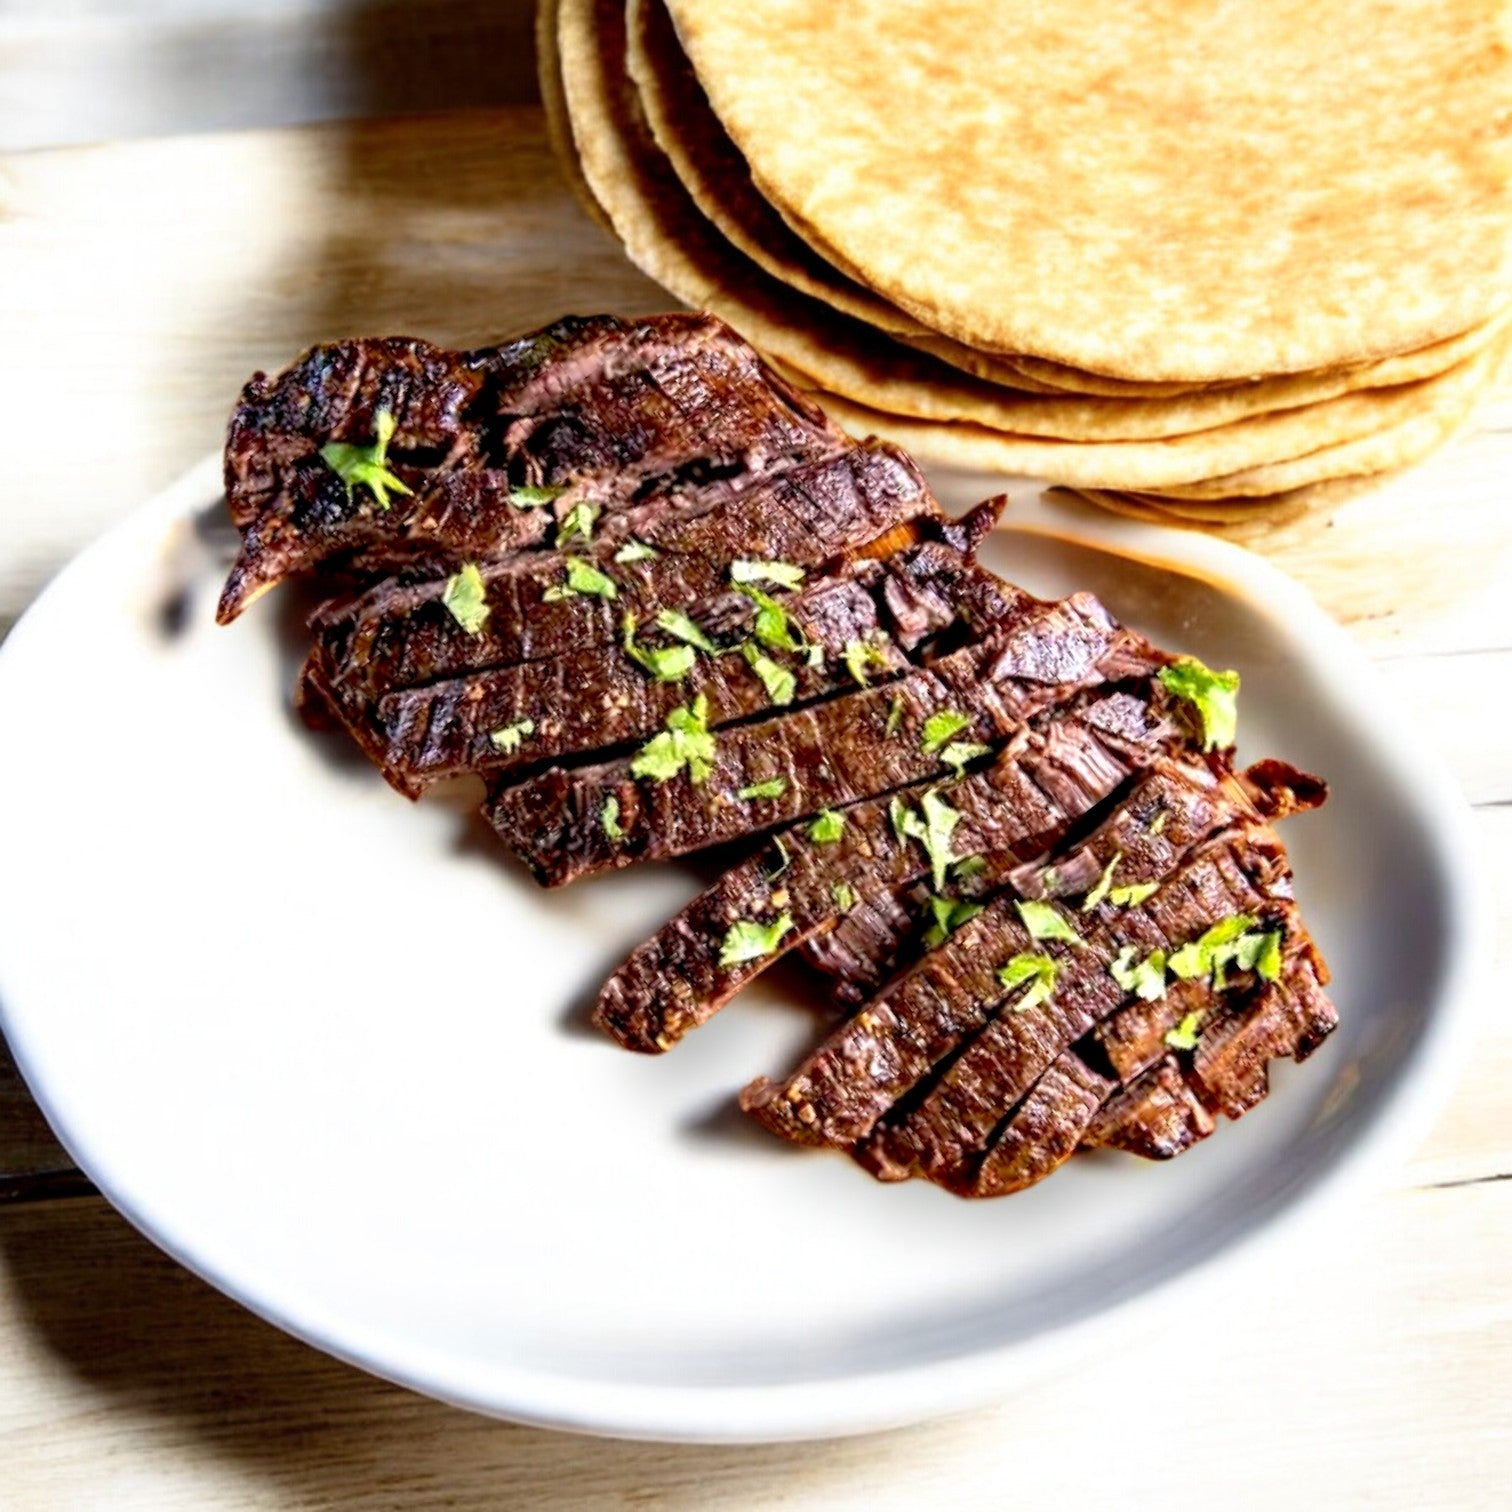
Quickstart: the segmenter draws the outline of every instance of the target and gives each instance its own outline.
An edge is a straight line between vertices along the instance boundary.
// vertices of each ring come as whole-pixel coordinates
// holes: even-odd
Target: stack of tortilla
[[[1272,0],[1245,6],[1221,0],[858,0],[542,0],[539,27],[542,84],[558,146],[585,198],[639,266],[684,301],[720,315],[854,430],[891,437],[927,459],[1052,479],[1124,513],[1246,531],[1318,514],[1375,476],[1419,459],[1466,423],[1512,362],[1512,25],[1506,0]]]

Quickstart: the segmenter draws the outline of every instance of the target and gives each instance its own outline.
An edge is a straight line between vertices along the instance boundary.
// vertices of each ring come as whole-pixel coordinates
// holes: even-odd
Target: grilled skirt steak
[[[1170,1159],[1264,1099],[1272,1060],[1310,1056],[1336,1024],[1323,962],[1299,918],[1276,822],[1324,801],[1323,783],[1273,759],[1236,771],[1229,737],[1236,680],[1154,648],[1086,594],[1043,603],[974,560],[1006,499],[950,520],[912,460],[892,445],[850,439],[717,319],[680,313],[647,319],[567,318],[516,341],[457,353],[411,338],[361,339],[314,347],[282,374],[251,379],[232,414],[224,461],[228,511],[242,538],[217,611],[225,623],[288,575],[312,573],[324,594],[296,697],[310,725],[344,727],[396,788],[412,798],[441,778],[478,777],[496,834],[549,886],[640,861],[746,842],[725,873],[623,962],[599,993],[594,1021],[626,1049],[665,1052],[772,963],[795,950],[830,981],[841,1016],[791,1074],[747,1086],[741,1106],[784,1139],[843,1150],[880,1180],[922,1178],[973,1199],[1024,1190],[1084,1148]]]

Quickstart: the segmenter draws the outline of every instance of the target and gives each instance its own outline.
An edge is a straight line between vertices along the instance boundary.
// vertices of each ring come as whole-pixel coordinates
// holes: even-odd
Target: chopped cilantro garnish
[[[645,745],[631,762],[631,774],[638,778],[646,777],[658,782],[667,781],[686,768],[691,782],[699,786],[712,771],[715,754],[715,738],[707,729],[707,697],[701,694],[689,706],[673,710],[666,719],[666,728]]]
[[[562,547],[575,537],[580,537],[585,543],[591,541],[594,527],[601,512],[601,506],[583,500],[572,507],[562,519],[557,529],[556,546]]]
[[[779,776],[740,788],[737,797],[744,801],[776,798],[784,793],[788,785],[786,777]]]
[[[883,735],[889,739],[896,735],[901,724],[904,707],[904,702],[901,695],[896,695],[891,701]]]
[[[778,561],[737,560],[731,563],[729,573],[732,583],[743,585],[765,582],[788,588],[795,588],[801,584],[805,575],[804,569],[798,566]]]
[[[1027,989],[1012,1006],[1012,1011],[1018,1012],[1025,1011],[1049,999],[1054,990],[1058,974],[1058,964],[1050,957],[1042,953],[1023,952],[1013,956],[996,972],[1002,987],[1012,990],[1027,983]]]
[[[1123,858],[1122,852],[1115,852],[1101,873],[1095,885],[1087,894],[1081,906],[1081,912],[1089,912],[1107,897],[1111,889],[1113,874]]]
[[[343,481],[350,501],[357,486],[366,486],[380,509],[387,511],[390,507],[388,489],[407,496],[414,492],[387,467],[387,450],[396,428],[395,418],[389,410],[379,410],[374,417],[375,439],[371,445],[364,446],[340,442],[330,442],[320,448],[319,456]]]
[[[1192,704],[1198,715],[1201,729],[1203,749],[1208,751],[1234,744],[1237,724],[1237,696],[1240,686],[1240,674],[1232,670],[1215,672],[1195,658],[1185,657],[1159,671],[1159,681],[1174,695]]]
[[[720,648],[686,613],[673,610],[662,610],[657,614],[656,625],[668,634],[709,655],[716,656],[720,654]]]
[[[551,503],[566,493],[569,488],[565,485],[542,485],[538,486],[526,485],[511,490],[509,500],[512,505],[521,509],[529,509],[542,507]]]
[[[843,814],[832,810],[821,810],[808,827],[808,837],[817,844],[828,844],[838,842],[843,834],[846,822]]]
[[[632,540],[618,549],[614,555],[614,561],[619,564],[632,564],[658,558],[661,554],[657,549],[643,542]]]
[[[924,848],[930,860],[935,890],[943,892],[947,868],[958,859],[950,850],[950,838],[961,817],[960,813],[949,806],[934,790],[925,793],[921,801],[922,814],[911,809],[899,798],[892,798],[889,808],[890,818],[895,832],[900,839],[917,839]]]
[[[1172,1048],[1184,1051],[1190,1051],[1196,1048],[1205,1011],[1200,1009],[1184,1016],[1178,1025],[1167,1031],[1164,1037],[1164,1043]]]
[[[1224,985],[1226,967],[1236,962],[1246,947],[1241,941],[1257,922],[1252,915],[1233,914],[1217,922],[1196,939],[1185,943],[1171,955],[1169,965],[1173,974],[1184,980],[1212,977],[1220,991]]]
[[[519,749],[525,737],[535,734],[535,721],[527,716],[504,727],[492,731],[489,738],[492,744],[503,753],[510,754]]]
[[[1164,949],[1157,949],[1142,960],[1135,960],[1139,949],[1133,945],[1126,945],[1118,953],[1110,965],[1109,972],[1124,991],[1133,993],[1143,1001],[1152,1001],[1164,996],[1166,991],[1165,975],[1168,962]]]
[[[749,920],[737,920],[726,933],[719,957],[719,965],[727,967],[770,956],[776,951],[781,941],[794,927],[791,915],[785,912],[768,925]]]
[[[758,643],[770,650],[791,653],[803,652],[806,648],[805,640],[795,629],[792,620],[781,604],[760,589],[747,586],[739,590],[756,605],[757,611],[753,620],[752,633]]]
[[[1078,945],[1082,943],[1079,934],[1066,918],[1052,905],[1044,901],[1029,899],[1015,900],[1014,906],[1031,938],[1037,941],[1054,940]]]
[[[832,898],[835,905],[841,912],[846,912],[855,906],[857,899],[854,891],[849,884],[842,882],[834,885],[832,889]]]
[[[980,853],[962,858],[955,863],[952,869],[956,880],[967,880],[982,874],[986,869],[987,864],[984,857]]]
[[[921,734],[920,749],[923,754],[934,754],[957,734],[971,724],[971,716],[952,710],[942,710],[932,715],[926,720]]]
[[[617,796],[611,794],[606,798],[601,811],[601,824],[605,834],[613,842],[617,843],[624,838],[624,831],[620,823],[620,804]]]
[[[468,562],[454,575],[448,579],[443,590],[442,603],[463,630],[472,636],[480,635],[490,612],[486,599],[486,589],[479,567],[474,563]]]
[[[989,753],[991,749],[990,745],[974,742],[951,741],[940,753],[940,760],[955,771],[958,777],[964,775],[965,768],[969,762]]]
[[[768,695],[776,705],[785,705],[792,701],[796,693],[796,678],[793,672],[778,663],[750,643],[746,643],[741,649],[747,662],[763,683]]]
[[[942,896],[932,893],[927,900],[932,921],[924,934],[923,942],[927,948],[933,948],[941,944],[962,925],[983,912],[983,905]]]
[[[545,602],[555,602],[574,596],[596,596],[611,600],[618,596],[618,588],[613,579],[599,569],[577,557],[568,557],[565,564],[565,582],[547,590],[543,597]]]
[[[622,644],[626,655],[649,672],[660,682],[675,682],[686,676],[694,664],[696,653],[691,645],[680,645],[669,647],[643,647],[636,641],[638,622],[634,614],[626,614],[622,623]]]
[[[1134,907],[1146,900],[1158,890],[1160,884],[1156,882],[1146,882],[1118,886],[1111,889],[1109,896],[1111,902],[1118,907]]]
[[[889,664],[885,653],[874,639],[854,639],[846,643],[843,652],[843,660],[852,679],[861,687],[869,686],[868,668],[886,671]]]

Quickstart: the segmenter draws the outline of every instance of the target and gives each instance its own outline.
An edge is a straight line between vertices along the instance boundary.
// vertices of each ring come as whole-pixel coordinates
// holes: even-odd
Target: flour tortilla
[[[1411,351],[1459,334],[1496,315],[1512,293],[1512,66],[1505,0],[1266,0],[1266,4],[1151,0],[854,0],[822,7],[805,0],[667,0],[685,53],[764,197],[828,260],[925,324],[966,346],[1141,381],[1218,382],[1262,374],[1321,371]]]
[[[1021,437],[1108,440],[1178,435],[1202,426],[1208,439],[1171,443],[1190,453],[1179,467],[1162,470],[1156,481],[1191,480],[1297,452],[1300,442],[1276,436],[1268,451],[1232,446],[1221,426],[1269,403],[1304,403],[1310,391],[1269,396],[1258,387],[1171,404],[1087,399],[1044,400],[972,382],[780,286],[731,249],[697,211],[648,132],[623,67],[623,13],[607,0],[563,0],[556,37],[561,52],[570,132],[587,181],[636,263],[690,304],[712,310],[810,385],[918,419],[970,422]],[[1054,477],[1064,475],[1058,453],[1079,450],[1045,442],[1034,454]],[[1336,414],[1334,430],[1323,429],[1317,446],[1339,437]],[[1151,480],[1141,475],[1111,480],[1130,486]],[[1305,423],[1297,416],[1286,429],[1294,433]]]
[[[900,419],[822,392],[815,395],[838,423],[857,435],[875,433],[901,445],[922,458],[964,468],[1022,473],[1078,487],[1216,498],[1276,493],[1323,479],[1386,470],[1416,459],[1448,437],[1471,412],[1494,378],[1506,337],[1441,375],[1396,387],[1350,394],[1309,407],[1253,417],[1213,431],[1158,440],[1070,444],[996,432],[980,426]]]

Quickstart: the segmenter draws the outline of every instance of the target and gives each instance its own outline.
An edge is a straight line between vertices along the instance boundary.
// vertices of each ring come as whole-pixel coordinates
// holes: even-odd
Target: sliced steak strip
[[[953,1046],[945,1045],[935,1057],[946,1066],[931,1086],[926,1066],[915,1080],[927,1088],[921,1100],[906,1105],[877,1134],[862,1157],[867,1167],[898,1174],[918,1174],[948,1184],[958,1183],[992,1142],[994,1129],[1055,1057],[1123,1003],[1127,996],[1108,969],[1118,950],[1132,945],[1141,959],[1155,949],[1172,950],[1233,913],[1258,912],[1271,901],[1257,892],[1233,856],[1249,841],[1242,831],[1218,848],[1206,847],[1144,903],[1084,934],[1085,949],[1057,946],[1053,952],[1060,969],[1053,994],[1045,1003],[1017,1012],[1010,1000],[994,1017],[981,1010],[977,1021],[988,1020],[950,1059]],[[1005,940],[981,939],[977,947],[988,952],[995,967],[1025,948],[1015,919]],[[995,918],[1001,934],[1003,918],[990,912],[981,918]],[[1002,989],[994,988],[993,999],[1002,1002]]]
[[[385,695],[372,712],[372,724],[384,748],[383,766],[416,786],[471,770],[492,778],[547,760],[650,739],[673,711],[702,695],[707,701],[710,728],[771,711],[773,699],[760,676],[733,647],[721,656],[696,655],[687,674],[675,682],[658,681],[621,648],[591,647],[556,658],[487,671]],[[816,667],[803,658],[782,659],[796,686],[786,703],[797,706],[856,686],[843,658],[847,645],[859,639],[868,644],[870,676],[881,683],[909,669],[909,660],[878,624],[875,602],[862,583],[850,578],[796,601],[790,611],[824,659]],[[501,750],[491,733],[528,719],[532,727],[516,748]],[[678,643],[658,633],[653,623],[636,644],[669,647]]]
[[[749,638],[756,605],[744,596],[724,596],[708,627],[728,654],[694,656],[689,672],[675,682],[658,681],[621,646],[575,648],[563,655],[388,692],[373,706],[350,684],[341,710],[353,734],[401,791],[412,794],[429,782],[468,771],[498,775],[563,757],[650,739],[674,710],[701,695],[707,698],[711,728],[770,711],[773,698],[762,678],[737,650]],[[903,550],[886,563],[855,558],[828,576],[811,579],[781,602],[811,653],[775,656],[795,680],[788,704],[796,706],[856,687],[846,653],[858,644],[866,648],[865,676],[881,683],[909,669],[908,651],[918,649],[919,625],[913,616],[901,630],[890,623],[891,587],[901,578],[938,602],[931,623],[937,631],[952,627],[958,617],[948,595],[963,590],[974,611],[970,627],[961,623],[955,639],[976,639],[991,628],[972,580],[987,575],[938,542]],[[1023,612],[1035,601],[1004,590],[987,606],[1002,619]],[[670,648],[680,643],[652,623],[636,627],[636,646]],[[527,722],[530,734],[502,750],[493,733]]]
[[[1112,1095],[1097,1111],[1082,1138],[1083,1148],[1112,1147],[1153,1160],[1166,1160],[1180,1154],[1212,1132],[1216,1122],[1193,1091],[1174,1056],[1166,1055]]]
[[[597,1024],[627,1048],[645,1052],[667,1049],[688,1030],[704,1022],[782,953],[821,934],[850,912],[928,875],[931,862],[919,842],[899,836],[890,819],[888,802],[878,798],[843,809],[844,826],[837,842],[818,844],[803,830],[793,830],[730,870],[628,958],[603,987],[594,1013]],[[990,767],[952,786],[948,801],[963,816],[950,840],[956,854],[1003,856],[1011,861],[1044,851],[1070,824],[1109,796],[1140,765],[1153,759],[1175,738],[1173,727],[1148,712],[1143,740],[1115,746],[1091,726],[1106,700],[1098,700],[1013,740]],[[792,918],[793,928],[770,957],[721,965],[721,945],[732,925],[742,920],[771,920],[784,913]]]
[[[574,648],[616,643],[626,610],[648,623],[663,608],[685,610],[703,622],[721,613],[747,614],[750,604],[730,589],[729,564],[737,558],[762,558],[815,569],[860,551],[885,533],[916,521],[939,522],[938,510],[920,474],[888,448],[862,448],[764,480],[755,492],[691,517],[667,516],[649,543],[668,554],[649,560],[617,564],[613,546],[596,544],[580,558],[606,574],[615,584],[614,598],[582,593],[563,595],[567,559],[558,553],[527,553],[482,567],[489,613],[478,634],[469,633],[446,611],[443,582],[383,583],[353,601],[317,616],[313,623],[328,681],[356,706],[384,692],[474,671],[562,655]],[[761,529],[752,529],[751,514],[762,516]]]
[[[463,556],[487,556],[543,539],[545,524],[510,502],[519,486],[571,486],[609,505],[632,496],[651,479],[691,484],[776,468],[787,457],[830,454],[848,445],[821,412],[763,364],[750,347],[709,316],[668,316],[629,325],[607,318],[564,322],[502,348],[455,354],[407,338],[317,347],[275,380],[260,374],[249,383],[233,416],[226,449],[227,506],[246,539],[221,601],[220,618],[228,622],[265,588],[336,554],[366,550],[368,567],[410,564],[419,549],[446,565]],[[325,443],[371,444],[382,411],[396,422],[388,463],[410,493],[395,492],[385,509],[366,487],[349,489],[319,454]]]
[[[960,1195],[976,1198],[1000,1196],[1018,1192],[1044,1179],[1074,1154],[1101,1107],[1117,1086],[1093,1070],[1071,1049],[1066,1049],[1046,1069],[1014,1111],[986,1156],[970,1173],[953,1179],[949,1185]]]
[[[1269,1089],[1268,1067],[1273,1059],[1290,1058],[1300,1062],[1310,1056],[1337,1025],[1337,1012],[1325,993],[1313,952],[1304,946],[1290,959],[1281,981],[1266,984],[1253,1006],[1237,1006],[1212,1018],[1203,1028],[1192,1056],[1191,1080],[1194,1091],[1208,1108],[1235,1120],[1264,1099]]]
[[[998,745],[1018,732],[1030,718],[1103,680],[1105,659],[1128,660],[1130,638],[1088,594],[1057,604],[1035,604],[1008,628],[883,687],[869,688],[801,710],[719,732],[706,781],[695,785],[686,770],[665,781],[636,780],[631,758],[565,771],[557,768],[493,794],[485,812],[495,831],[547,885],[560,885],[592,872],[694,851],[949,773],[941,743],[920,739],[932,717],[953,712],[966,721],[950,738]],[[752,804],[738,797],[743,789],[778,781],[781,789]],[[599,818],[611,801],[617,811],[620,834],[607,834]],[[1145,670],[1155,672],[1161,661],[1151,656]]]

